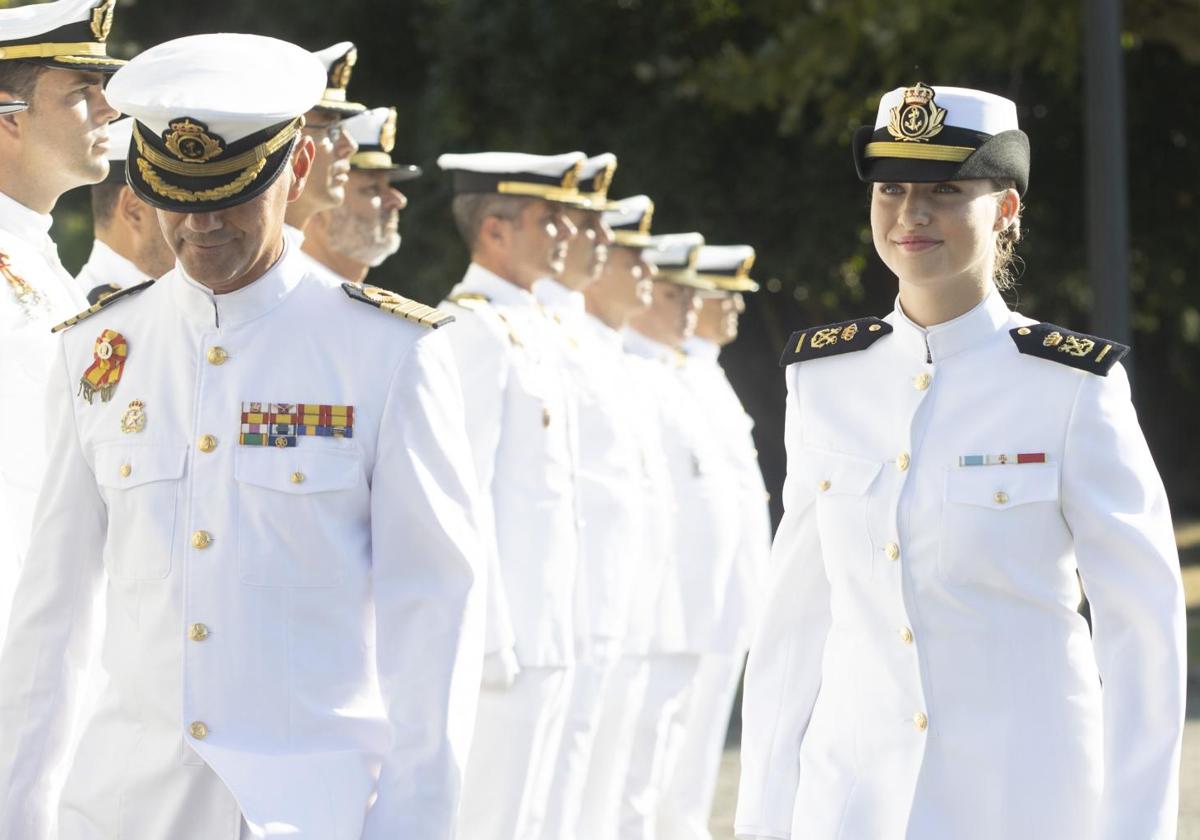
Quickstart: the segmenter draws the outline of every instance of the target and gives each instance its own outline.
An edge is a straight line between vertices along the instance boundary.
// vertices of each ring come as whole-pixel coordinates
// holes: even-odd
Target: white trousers
[[[464,840],[540,840],[554,764],[568,708],[571,670],[564,668],[525,668],[519,673],[513,686],[506,690],[483,689],[480,696],[475,729],[466,769],[461,800],[458,836]]]
[[[673,770],[682,741],[683,713],[686,707],[688,692],[694,681],[700,662],[700,656],[691,654],[654,655],[648,658],[648,676],[634,730],[634,736],[621,795],[617,836],[621,840],[657,840],[657,822],[663,789]]]
[[[604,694],[620,660],[617,645],[610,644],[606,646],[595,645],[590,652],[591,658],[577,663],[572,677],[569,708],[557,756],[548,798],[548,804],[542,836],[543,840],[577,840],[577,827],[580,819],[591,760],[599,727]]]
[[[703,656],[689,695],[682,732],[682,740],[677,749],[674,764],[661,799],[657,827],[659,840],[713,840],[708,827],[732,709],[743,669],[744,656],[712,654]]]

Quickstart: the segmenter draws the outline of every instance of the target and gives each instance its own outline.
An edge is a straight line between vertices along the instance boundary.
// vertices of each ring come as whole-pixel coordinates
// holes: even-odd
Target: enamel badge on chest
[[[139,433],[144,429],[146,422],[145,406],[143,402],[139,400],[132,400],[122,416],[120,426],[122,432],[128,434]]]
[[[79,393],[88,403],[92,403],[97,392],[104,403],[110,400],[121,377],[128,354],[128,343],[125,338],[115,331],[106,329],[98,337],[94,346],[94,359],[81,378]]]

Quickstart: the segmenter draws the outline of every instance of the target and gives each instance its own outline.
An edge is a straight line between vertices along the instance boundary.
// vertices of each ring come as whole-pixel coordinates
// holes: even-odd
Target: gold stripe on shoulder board
[[[451,323],[455,320],[453,316],[434,308],[384,289],[369,285],[360,287],[350,283],[343,283],[342,288],[351,299],[370,304],[388,313],[419,324],[426,327],[436,329]]]
[[[103,298],[87,309],[51,328],[51,333],[57,333],[67,329],[121,300],[137,293],[153,285],[156,281],[152,279],[115,292]]]

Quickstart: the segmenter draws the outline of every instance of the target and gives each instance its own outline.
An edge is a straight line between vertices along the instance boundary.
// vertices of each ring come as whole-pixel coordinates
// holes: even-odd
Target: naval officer
[[[324,88],[324,71],[310,53],[291,44],[254,35],[222,34],[182,38],[147,50],[114,77],[107,90],[114,105],[135,118],[128,170],[130,187],[157,211],[179,266],[159,281],[125,289],[63,323],[49,388],[48,435],[58,459],[42,490],[8,641],[0,657],[0,836],[31,840],[304,838],[334,840],[453,837],[461,778],[478,685],[483,629],[472,601],[481,555],[474,522],[475,488],[452,354],[440,331],[451,319],[437,310],[371,288],[337,287],[313,275],[282,235],[284,208],[301,193],[315,150],[300,125]],[[94,592],[108,591],[103,659],[110,681],[85,729],[59,802],[55,801],[48,773],[63,750]]]
[[[395,163],[391,155],[395,143],[397,114],[395,108],[372,108],[345,120],[340,126],[357,144],[357,151],[349,158],[350,170],[342,204],[315,214],[305,226],[303,251],[345,281],[362,284],[370,270],[380,265],[400,248],[399,215],[407,206],[407,197],[396,185],[420,177],[422,170],[415,165]]]
[[[174,266],[175,258],[164,238],[153,208],[137,197],[126,183],[125,168],[132,130],[132,117],[109,124],[109,174],[103,181],[90,187],[94,238],[89,258],[75,278],[77,288],[91,304],[116,291],[162,276]]]
[[[1018,315],[1004,303],[1031,155],[1013,102],[985,91],[917,84],[884,94],[874,123],[854,133],[853,156],[860,179],[871,184],[870,220],[875,249],[899,282],[892,313],[799,330],[786,346],[788,472],[765,613],[750,652],[746,682],[737,835],[758,838],[867,837],[883,840],[1008,840],[1017,836],[1071,840],[1174,839],[1185,694],[1185,613],[1179,566],[1166,494],[1131,405],[1124,344]],[[1080,583],[1091,605],[1092,627],[1079,615]]]
[[[547,156],[494,152],[440,156],[437,164],[453,178],[455,222],[472,257],[463,279],[450,291],[447,308],[458,320],[450,335],[464,385],[468,429],[490,526],[491,569],[485,675],[463,797],[461,836],[475,840],[540,840],[556,754],[568,707],[570,671],[575,662],[575,578],[579,561],[579,518],[576,495],[577,441],[572,393],[561,362],[556,325],[543,311],[531,290],[537,280],[562,273],[568,242],[576,232],[564,210],[578,201],[578,168],[585,157],[580,153]]]
[[[124,63],[106,56],[106,40],[112,24],[113,0],[60,0],[50,3],[0,9],[0,100],[28,103],[0,117],[0,402],[6,409],[0,412],[0,636],[3,640],[13,588],[26,549],[33,505],[45,466],[42,417],[45,387],[55,354],[49,328],[87,304],[62,264],[50,235],[52,209],[64,191],[102,180],[107,173],[108,124],[119,115],[104,99],[103,86],[108,74]]]

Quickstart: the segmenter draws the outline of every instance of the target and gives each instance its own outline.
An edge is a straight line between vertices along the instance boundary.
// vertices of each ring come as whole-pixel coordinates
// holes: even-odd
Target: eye
[[[899,184],[893,183],[880,183],[878,186],[878,193],[886,195],[899,195],[903,193],[903,189]]]
[[[932,191],[936,193],[949,194],[955,194],[961,192],[956,186],[948,182],[942,182],[935,185]]]

